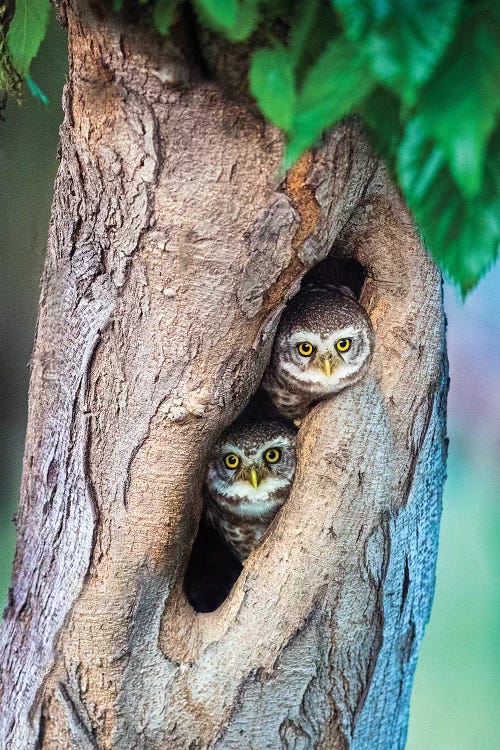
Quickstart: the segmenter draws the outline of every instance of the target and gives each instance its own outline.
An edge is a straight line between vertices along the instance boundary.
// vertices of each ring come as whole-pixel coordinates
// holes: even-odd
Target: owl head
[[[236,422],[223,434],[213,450],[208,466],[207,485],[212,497],[217,499],[218,503],[226,505],[239,513],[247,515],[259,515],[274,507],[279,507],[287,498],[295,471],[295,451],[296,433],[293,428],[278,420],[269,420],[256,422]]]
[[[371,358],[374,342],[374,332],[369,317],[354,297],[339,289],[331,288],[304,290],[291,301],[281,319],[275,339],[271,365],[275,374],[293,391],[305,393],[314,398],[320,398],[336,392],[358,380],[363,374]]]

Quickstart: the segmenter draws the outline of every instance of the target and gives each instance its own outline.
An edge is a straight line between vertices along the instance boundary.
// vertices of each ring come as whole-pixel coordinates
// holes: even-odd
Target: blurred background
[[[445,288],[451,380],[448,426],[450,449],[434,607],[419,660],[411,707],[408,750],[496,750],[500,749],[500,424],[500,263],[462,305],[452,287]],[[50,99],[46,108],[27,94],[23,108],[10,103],[0,129],[0,399],[0,609],[5,603],[15,545],[13,517],[18,499],[27,406],[29,365],[35,329],[40,276],[43,263],[57,153],[58,126],[62,116],[60,102],[66,67],[66,35],[54,22],[30,73]]]

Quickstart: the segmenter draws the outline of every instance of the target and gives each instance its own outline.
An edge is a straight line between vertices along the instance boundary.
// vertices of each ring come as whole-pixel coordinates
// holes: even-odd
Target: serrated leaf
[[[423,93],[418,109],[422,119],[422,126],[429,137],[435,139],[441,147],[454,177],[464,193],[471,197],[480,192],[488,140],[495,126],[496,118],[500,108],[500,24],[494,14],[481,6],[466,14],[454,42]]]
[[[452,38],[461,5],[461,0],[391,0],[376,3],[371,0],[332,0],[333,5],[342,14],[347,38],[363,45],[368,54],[372,71],[379,81],[397,92],[406,103],[414,103],[419,89],[428,79]]]
[[[156,29],[163,35],[167,34],[174,20],[176,14],[178,1],[176,0],[157,0],[153,10],[153,22]]]
[[[360,47],[344,39],[338,39],[330,43],[307,74],[298,96],[290,134],[290,140],[285,153],[284,167],[288,169],[302,153],[315,142],[321,133],[347,114],[367,96],[376,83],[367,66],[364,52]]]
[[[294,77],[292,65],[286,50],[280,46],[273,49],[260,49],[253,54],[249,74],[250,88],[264,116],[274,124],[286,131],[291,128],[296,97]]]
[[[8,30],[6,40],[12,63],[19,74],[24,77],[28,73],[30,64],[37,53],[46,32],[49,14],[49,0],[16,0],[15,13]]]
[[[464,196],[450,172],[443,149],[436,142],[429,138],[419,116],[409,123],[399,150],[398,165],[399,179],[409,206],[413,212],[426,243],[445,274],[461,288],[463,295],[471,290],[496,260],[500,239],[500,136],[500,129],[491,140],[485,173],[480,192],[473,198]]]

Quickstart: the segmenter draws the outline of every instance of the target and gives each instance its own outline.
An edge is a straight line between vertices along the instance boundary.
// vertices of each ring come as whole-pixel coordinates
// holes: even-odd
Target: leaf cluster
[[[376,150],[386,162],[402,190],[426,242],[445,274],[467,294],[496,259],[500,237],[500,0],[254,0],[190,0],[200,23],[235,43],[249,39],[259,26],[267,42],[253,51],[249,76],[249,87],[264,117],[285,132],[284,168],[289,168],[305,150],[314,146],[328,128],[352,111],[361,114]],[[48,0],[16,0],[16,9],[6,37],[10,67],[35,87],[28,75],[29,66],[45,33],[49,7]],[[167,34],[186,0],[111,0],[114,12],[121,13],[132,7],[141,9],[160,34]],[[277,23],[287,28],[286,35],[273,33]],[[0,37],[0,71],[6,68]]]
[[[5,45],[0,46],[0,91],[10,91],[15,90],[19,93],[19,85],[20,79],[25,79],[33,95],[39,98],[43,103],[47,103],[46,97],[29,75],[29,68],[32,60],[36,55],[47,31],[50,7],[49,0],[15,0],[15,12],[10,22],[4,40],[3,23],[0,32],[0,45],[3,40]]]
[[[275,43],[254,53],[250,74],[250,87],[264,116],[287,133],[284,167],[289,168],[304,150],[314,145],[324,131],[348,113],[357,112],[363,117],[377,152],[383,157],[401,188],[426,243],[447,277],[459,285],[463,295],[473,288],[497,258],[500,235],[500,5],[496,0],[466,3],[462,0],[334,0],[327,4],[312,0],[291,15],[291,28],[286,44]]]

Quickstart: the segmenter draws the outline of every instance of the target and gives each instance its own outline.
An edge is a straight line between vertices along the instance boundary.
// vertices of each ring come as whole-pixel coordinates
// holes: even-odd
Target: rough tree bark
[[[421,245],[399,194],[372,153],[355,118],[338,126],[279,183],[277,176],[282,149],[281,135],[220,85],[224,65],[241,84],[241,63],[182,23],[167,42],[137,27],[122,27],[76,0],[64,6],[69,31],[70,75],[65,89],[60,154],[32,370],[28,427],[13,583],[3,625],[0,745],[7,750],[74,748],[222,749],[307,748],[382,750],[404,747],[412,677],[432,598],[445,457],[446,362],[440,276]],[[278,516],[263,544],[251,555],[226,602],[212,614],[196,614],[183,595],[182,581],[201,511],[200,484],[209,447],[247,402],[263,374],[278,317],[306,270],[330,253],[359,261],[368,272],[361,295],[377,334],[376,355],[366,381],[315,407],[300,428],[298,472],[291,497]],[[212,77],[199,73],[199,47],[204,45]]]

